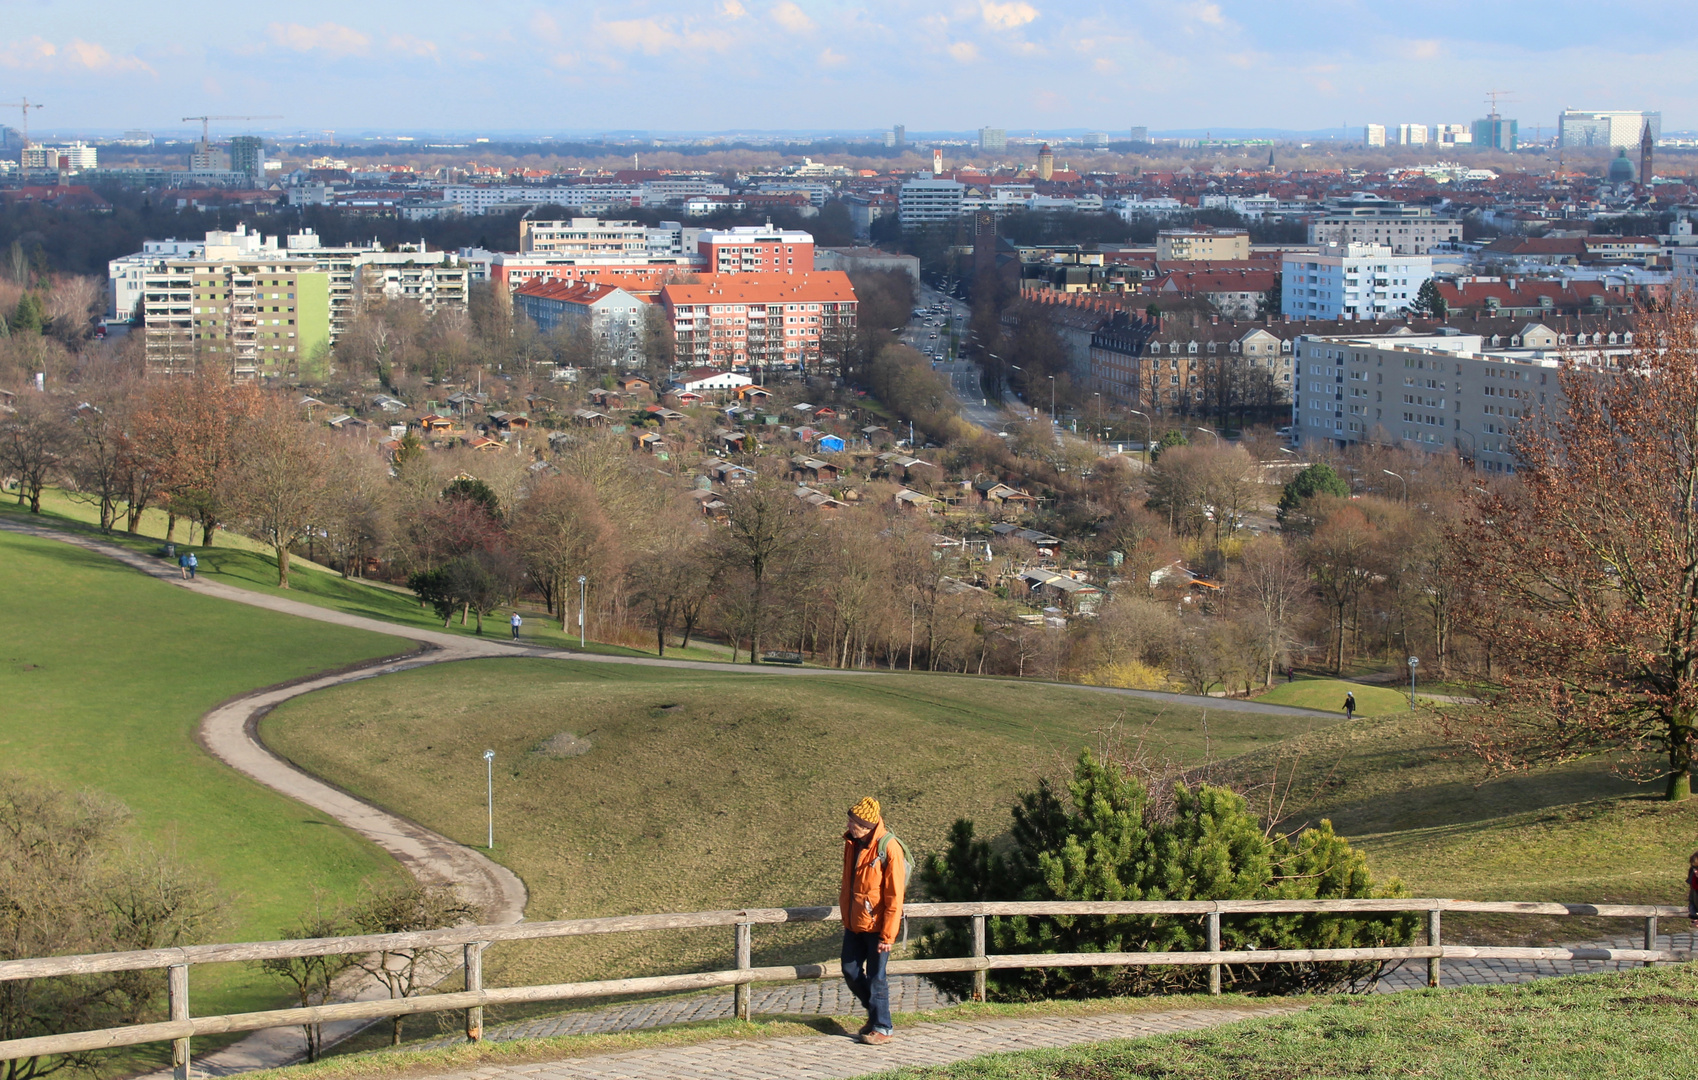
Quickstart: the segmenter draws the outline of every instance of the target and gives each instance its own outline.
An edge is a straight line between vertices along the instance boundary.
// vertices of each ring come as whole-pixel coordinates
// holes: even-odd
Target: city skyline
[[[312,1],[269,11],[181,3],[168,19],[126,5],[0,0],[0,14],[15,31],[0,48],[0,99],[43,101],[30,126],[44,133],[134,128],[173,133],[189,114],[279,114],[283,120],[225,123],[223,133],[337,130],[523,133],[619,131],[869,131],[904,122],[910,133],[1004,128],[1015,138],[1027,131],[1261,129],[1324,131],[1375,122],[1465,122],[1486,115],[1485,91],[1511,89],[1502,114],[1522,118],[1526,138],[1565,108],[1661,110],[1667,131],[1690,129],[1698,115],[1698,79],[1684,61],[1693,34],[1672,3],[1625,4],[1601,26],[1577,3],[1521,4],[1415,3],[1390,11],[1333,1],[1277,10],[1247,3],[1053,3],[1048,0],[919,0],[896,9],[836,0],[638,0],[625,4],[499,4],[477,9],[377,0],[357,8]]]

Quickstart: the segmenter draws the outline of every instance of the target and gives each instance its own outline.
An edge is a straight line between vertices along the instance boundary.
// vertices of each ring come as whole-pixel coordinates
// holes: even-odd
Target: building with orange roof
[[[534,322],[540,331],[547,333],[563,327],[570,329],[587,328],[597,346],[611,362],[634,366],[642,362],[642,342],[650,301],[616,286],[592,282],[541,279],[528,282],[514,292],[515,307]]]
[[[661,289],[659,299],[675,330],[678,364],[709,365],[730,370],[757,367],[791,366],[803,368],[829,358],[857,324],[858,301],[847,274],[837,270],[790,274],[715,274],[696,284],[668,284]]]

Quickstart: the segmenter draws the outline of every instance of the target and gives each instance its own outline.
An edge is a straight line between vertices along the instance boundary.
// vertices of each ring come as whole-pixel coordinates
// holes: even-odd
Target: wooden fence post
[[[465,989],[470,992],[483,990],[482,966],[481,966],[482,954],[488,943],[482,942],[472,942],[464,945],[463,950],[465,978]],[[475,1043],[483,1040],[484,1011],[482,1006],[475,1006],[465,1010],[465,1032],[467,1040]]]
[[[986,915],[974,915],[972,919],[972,955],[976,958],[986,957]],[[977,1002],[985,1002],[987,992],[987,971],[983,968],[979,968],[974,971],[973,980],[973,1000]]]
[[[1427,912],[1427,945],[1437,948],[1442,946],[1441,929],[1441,909],[1432,909]],[[1439,987],[1441,982],[1441,959],[1436,956],[1428,959],[1428,987]]]
[[[1206,928],[1207,950],[1212,953],[1217,953],[1221,950],[1220,916],[1219,910],[1206,914]],[[1221,965],[1217,963],[1209,965],[1209,994],[1218,996],[1221,992]]]
[[[1656,948],[1656,941],[1658,934],[1658,917],[1653,915],[1645,918],[1644,948],[1649,951]],[[1655,965],[1656,961],[1646,960],[1643,965],[1649,967]]]
[[[188,989],[188,964],[169,965],[167,972],[167,984],[169,1019],[174,1021],[190,1019]],[[190,1038],[173,1040],[172,1046],[173,1080],[190,1080]]]
[[[751,923],[740,922],[735,925],[735,965],[738,970],[747,970],[751,968]],[[737,983],[734,991],[735,1015],[738,1020],[749,1021],[751,988],[749,983]]]

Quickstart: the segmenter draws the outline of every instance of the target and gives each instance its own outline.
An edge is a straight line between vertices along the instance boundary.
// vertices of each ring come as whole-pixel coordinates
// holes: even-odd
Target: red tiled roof
[[[553,278],[534,278],[514,291],[519,294],[569,303],[588,304],[601,300],[616,292],[625,292],[637,299],[649,302],[649,298],[608,284],[589,281],[570,281]]]
[[[764,303],[855,301],[856,295],[847,273],[840,271],[815,271],[797,274],[764,273],[743,275],[719,274],[705,276],[700,284],[668,284],[661,289],[661,297],[671,304]]]

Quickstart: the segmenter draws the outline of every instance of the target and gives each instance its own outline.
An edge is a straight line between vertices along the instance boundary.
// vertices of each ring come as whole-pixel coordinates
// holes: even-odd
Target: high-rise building
[[[1559,113],[1558,132],[1558,146],[1607,149],[1637,146],[1646,125],[1650,126],[1653,141],[1660,138],[1661,112],[1570,110]]]
[[[1105,132],[1098,131],[1087,133],[1085,137],[1085,145],[1089,147],[1098,148],[1106,148],[1109,144],[1109,135]]]
[[[1428,255],[1395,255],[1389,245],[1366,243],[1322,243],[1315,252],[1288,252],[1282,259],[1282,314],[1298,318],[1369,320],[1398,316],[1413,304],[1422,284],[1432,276],[1432,258]]]
[[[263,140],[256,136],[235,136],[230,141],[229,153],[231,170],[254,177],[263,175],[265,162],[263,144]]]
[[[1386,143],[1386,129],[1384,125],[1378,124],[1367,124],[1364,129],[1364,145],[1368,147],[1384,147]]]
[[[937,179],[920,179],[906,182],[900,188],[898,194],[898,211],[900,223],[904,228],[932,223],[952,222],[960,218],[964,211],[965,185],[955,180]]]
[[[905,125],[894,125],[891,134],[893,138],[892,144],[896,148],[900,149],[904,148],[906,144],[905,137]]]
[[[978,138],[979,150],[989,152],[1004,152],[1007,147],[1007,138],[1006,129],[983,127],[979,129]]]
[[[1134,143],[1149,143],[1148,126],[1135,126],[1130,128],[1130,141]]]
[[[883,145],[888,148],[892,148],[896,146],[895,132],[892,130],[884,133],[883,138]]]
[[[1396,141],[1398,145],[1407,146],[1425,146],[1428,141],[1428,126],[1423,124],[1399,124],[1396,130]]]
[[[1472,143],[1472,130],[1468,125],[1460,124],[1436,124],[1432,130],[1432,140],[1434,144],[1443,147],[1451,148],[1461,145],[1468,145]]]
[[[1475,121],[1472,127],[1472,144],[1478,148],[1512,151],[1517,149],[1518,141],[1517,134],[1518,124],[1516,120],[1503,118],[1495,112],[1489,116]]]
[[[24,169],[63,169],[76,170],[93,169],[97,167],[97,148],[79,141],[62,146],[37,145],[23,149],[21,162]]]

